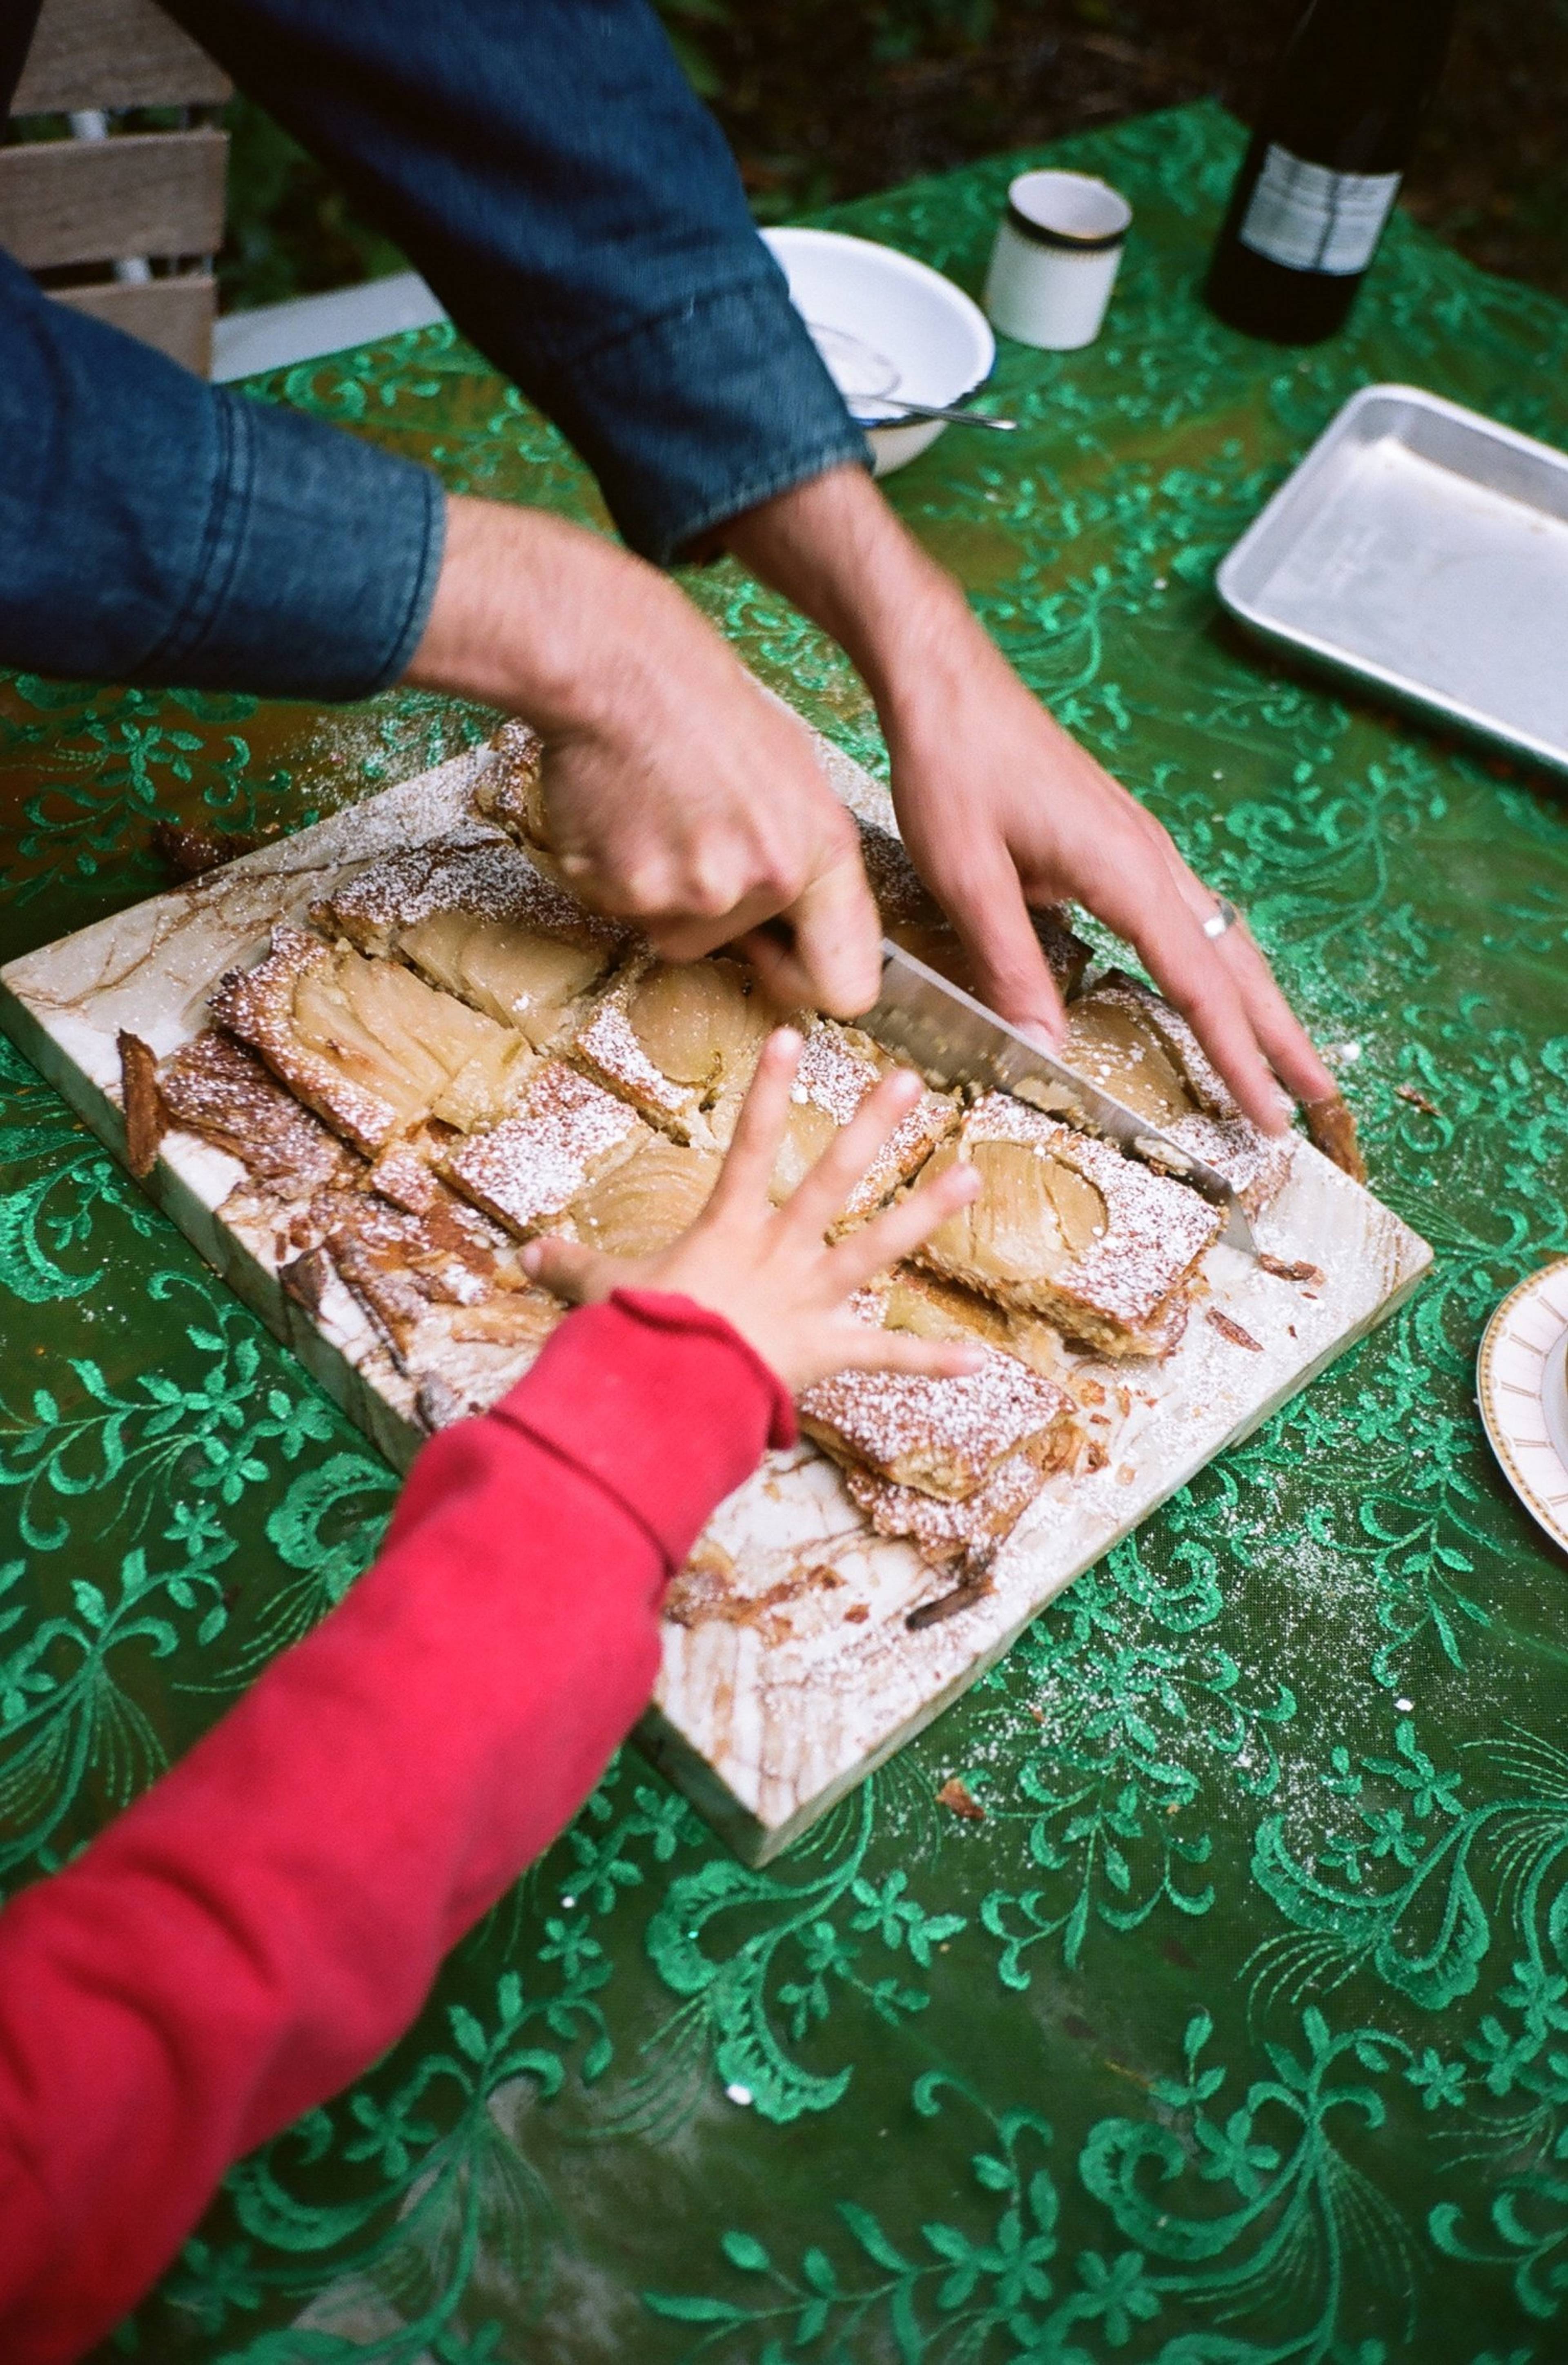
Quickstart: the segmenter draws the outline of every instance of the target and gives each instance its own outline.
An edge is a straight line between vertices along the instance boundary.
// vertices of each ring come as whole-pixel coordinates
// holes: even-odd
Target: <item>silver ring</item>
[[[1237,907],[1226,897],[1218,896],[1215,910],[1202,925],[1203,934],[1211,940],[1219,938],[1238,922],[1241,916]]]

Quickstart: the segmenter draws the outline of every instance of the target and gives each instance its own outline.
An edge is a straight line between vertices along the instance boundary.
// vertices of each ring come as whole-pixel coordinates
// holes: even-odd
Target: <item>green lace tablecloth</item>
[[[1568,1133],[1568,821],[1551,787],[1271,666],[1221,622],[1214,565],[1343,399],[1367,379],[1408,379],[1568,443],[1568,310],[1471,269],[1396,219],[1349,336],[1299,355],[1246,343],[1204,314],[1193,287],[1238,147],[1233,124],[1197,107],[1058,149],[1127,190],[1137,221],[1107,331],[1084,355],[1002,350],[995,387],[1025,428],[1009,444],[952,432],[890,488],[1030,683],[1170,824],[1200,872],[1244,902],[1316,1033],[1341,1052],[1379,1190],[1438,1247],[1437,1274],[1414,1305],[1077,1584],[981,1686],[779,1864],[747,1872],[630,1749],[570,1832],[451,1959],[417,2028],[351,2091],[245,2162],[120,2346],[153,2359],[600,2360],[1151,2360],[1166,2365],[1553,2359],[1568,2348],[1568,1763],[1562,1712],[1568,1569],[1514,1505],[1484,1447],[1471,1393],[1478,1330],[1505,1287],[1568,1244],[1560,1183]],[[0,1844],[10,1885],[58,1866],[342,1593],[375,1548],[395,1491],[383,1463],[5,1047],[0,1542]],[[0,685],[8,955],[163,884],[147,843],[155,814],[286,829],[454,751],[488,726],[484,713],[400,692],[344,712],[15,678]],[[567,449],[447,330],[436,329],[269,378],[260,389],[431,461],[453,486],[601,514]],[[755,666],[858,757],[882,761],[865,694],[823,639],[727,565],[689,586]],[[978,286],[1011,158],[835,215]],[[955,1821],[935,1793],[958,1773],[985,1819]]]

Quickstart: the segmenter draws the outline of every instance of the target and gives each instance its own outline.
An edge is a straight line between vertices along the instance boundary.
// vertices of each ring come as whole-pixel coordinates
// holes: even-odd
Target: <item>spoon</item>
[[[1019,423],[1016,420],[980,413],[965,408],[935,406],[908,400],[892,395],[869,398],[898,415],[894,417],[866,418],[856,414],[853,422],[863,430],[897,424],[902,420],[929,420],[969,425],[1002,432],[1014,432]]]

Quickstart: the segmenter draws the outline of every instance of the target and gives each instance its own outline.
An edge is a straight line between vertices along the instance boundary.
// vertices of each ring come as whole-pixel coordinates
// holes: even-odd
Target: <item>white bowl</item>
[[[982,386],[995,360],[994,338],[982,312],[965,294],[935,270],[890,247],[833,231],[787,228],[761,233],[788,277],[790,297],[809,326],[824,360],[857,420],[873,420],[886,412],[880,396],[952,407]],[[912,462],[943,432],[943,421],[871,427],[868,434],[879,476]]]

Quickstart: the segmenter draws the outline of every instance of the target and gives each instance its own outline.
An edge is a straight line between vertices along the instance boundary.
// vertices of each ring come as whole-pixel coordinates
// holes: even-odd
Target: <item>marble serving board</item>
[[[1092,1475],[1052,1477],[994,1563],[992,1590],[941,1621],[910,1631],[907,1613],[951,1589],[908,1545],[871,1535],[828,1461],[808,1446],[775,1457],[721,1508],[671,1597],[660,1678],[638,1741],[749,1862],[768,1860],[973,1683],[1044,1606],[1226,1447],[1242,1438],[1397,1305],[1426,1272],[1430,1249],[1375,1198],[1298,1139],[1286,1188],[1256,1227],[1264,1251],[1321,1269],[1321,1282],[1291,1283],[1222,1244],[1210,1250],[1186,1337],[1163,1366],[1064,1355],[1064,1372],[1106,1457]],[[290,837],[13,962],[0,972],[0,1024],[118,1157],[126,1153],[116,1034],[128,1028],[163,1057],[203,1028],[207,993],[220,973],[259,958],[278,919],[296,917],[373,858],[471,823],[470,787],[487,755],[484,750],[373,796]],[[423,1439],[412,1380],[395,1362],[380,1332],[335,1276],[313,1312],[280,1285],[275,1224],[235,1160],[186,1134],[170,1133],[146,1185],[153,1198],[398,1468],[406,1468]],[[448,1344],[444,1376],[470,1401],[490,1401],[525,1365],[518,1351]],[[891,828],[886,792],[823,741],[822,764],[852,809]],[[1243,1328],[1257,1350],[1228,1337],[1214,1312]]]

